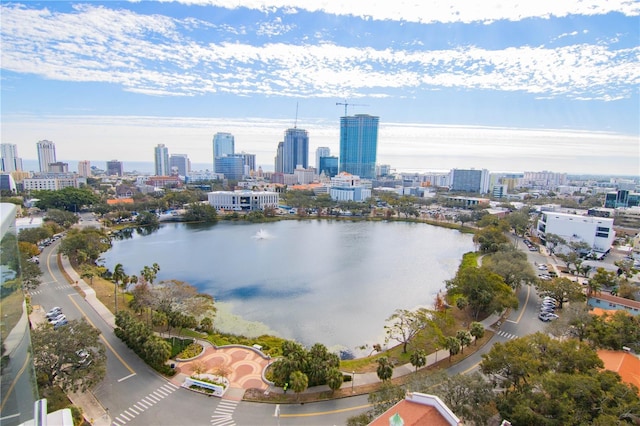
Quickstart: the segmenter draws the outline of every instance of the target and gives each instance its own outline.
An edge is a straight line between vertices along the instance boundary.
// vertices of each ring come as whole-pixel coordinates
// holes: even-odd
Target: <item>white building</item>
[[[598,252],[606,252],[610,249],[615,238],[615,232],[613,228],[613,219],[609,218],[595,217],[553,212],[543,212],[538,222],[537,232],[544,244],[546,234],[554,234],[560,236],[568,242],[575,241],[584,241],[594,250]]]
[[[361,184],[360,177],[346,172],[342,172],[331,179],[330,192],[329,192],[332,199],[336,201],[349,201],[362,202],[371,197],[371,189]]]
[[[299,166],[294,170],[294,175],[296,176],[297,184],[305,185],[315,182],[315,170],[311,169],[305,169]]]
[[[242,190],[236,191],[216,191],[208,193],[208,200],[209,204],[218,210],[241,211],[254,211],[263,210],[266,208],[277,208],[279,203],[279,194],[275,192],[267,192]]]
[[[23,180],[24,190],[27,191],[50,190],[54,191],[69,187],[79,188],[79,182],[77,175],[60,175],[56,176],[46,175],[40,177],[36,176],[29,178]],[[86,179],[83,180],[86,184]]]

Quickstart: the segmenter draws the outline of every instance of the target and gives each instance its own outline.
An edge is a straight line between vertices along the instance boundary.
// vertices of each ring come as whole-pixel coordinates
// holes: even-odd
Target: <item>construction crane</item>
[[[344,111],[345,109],[344,115],[346,118],[347,114],[347,109],[348,105],[355,106],[369,106],[365,104],[361,104],[347,103],[347,100],[345,100],[343,104],[343,102],[336,102],[336,105],[344,105]]]

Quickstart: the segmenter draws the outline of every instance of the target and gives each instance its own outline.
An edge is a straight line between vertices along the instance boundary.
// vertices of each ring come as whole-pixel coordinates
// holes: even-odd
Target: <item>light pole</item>
[[[354,389],[355,375],[355,371],[352,371],[352,394],[354,393]]]
[[[435,363],[437,364],[438,347],[439,346],[436,346],[435,349],[436,349],[435,354]]]

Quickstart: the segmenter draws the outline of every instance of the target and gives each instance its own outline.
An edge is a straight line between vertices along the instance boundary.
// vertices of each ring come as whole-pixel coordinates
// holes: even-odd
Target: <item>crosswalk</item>
[[[219,404],[216,409],[212,415],[211,426],[235,426],[235,423],[232,418],[233,413],[240,401],[226,400],[221,400]]]
[[[166,397],[180,388],[172,383],[166,383],[148,395],[136,402],[126,409],[112,420],[112,426],[121,426],[126,424],[145,411],[149,409]]]
[[[515,339],[519,337],[510,333],[505,332],[501,330],[496,333],[502,337],[509,339]]]
[[[47,285],[46,287],[47,289],[62,290],[70,290],[73,288],[68,284],[59,284],[55,285]],[[46,284],[42,284],[33,290],[29,291],[30,295],[34,296],[40,294],[44,292],[44,289],[41,287]]]

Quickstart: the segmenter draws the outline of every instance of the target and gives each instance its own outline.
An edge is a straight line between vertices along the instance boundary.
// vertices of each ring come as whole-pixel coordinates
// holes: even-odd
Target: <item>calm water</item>
[[[360,353],[355,347],[383,343],[385,319],[398,308],[412,309],[421,306],[431,306],[437,292],[444,288],[444,281],[454,276],[463,253],[473,250],[472,236],[455,231],[422,224],[401,223],[322,221],[290,221],[265,224],[246,224],[222,223],[207,227],[182,224],[163,225],[157,232],[147,236],[136,235],[131,239],[114,242],[113,247],[104,257],[104,263],[111,271],[116,263],[122,263],[127,274],[138,274],[144,265],[160,264],[158,279],[175,279],[185,281],[214,296],[221,309],[214,323],[223,331],[250,334],[269,332],[309,345],[319,341],[331,348]]]

